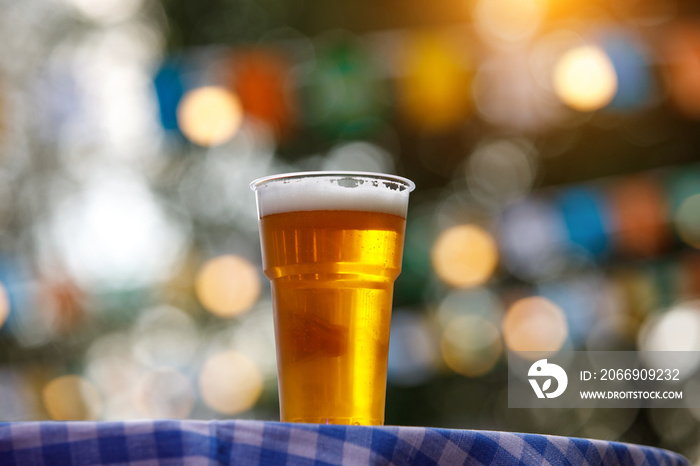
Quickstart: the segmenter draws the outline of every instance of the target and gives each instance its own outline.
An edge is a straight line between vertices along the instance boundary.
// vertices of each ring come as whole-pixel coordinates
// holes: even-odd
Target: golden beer
[[[300,199],[301,207],[323,207],[309,210],[289,210],[292,206],[270,210],[260,207],[260,228],[264,271],[271,283],[274,312],[281,413],[281,421],[293,422],[375,425],[383,424],[393,284],[400,272],[405,224],[407,193],[392,193],[401,200],[394,210],[365,199],[354,203],[358,210],[348,210],[349,204],[338,201],[344,209],[336,210],[327,208],[335,203],[334,194],[317,202]],[[361,193],[340,189],[343,197]]]

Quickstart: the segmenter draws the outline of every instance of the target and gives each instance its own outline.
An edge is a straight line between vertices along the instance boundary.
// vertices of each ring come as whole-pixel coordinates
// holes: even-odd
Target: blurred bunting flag
[[[673,102],[680,112],[691,118],[700,118],[700,22],[679,22],[675,23],[666,37],[665,50],[670,96]]]
[[[154,79],[154,84],[160,111],[160,120],[164,129],[169,130],[177,130],[178,126],[177,111],[178,105],[184,94],[184,87],[182,77],[183,71],[181,66],[174,60],[169,60],[164,63],[157,73]]]
[[[613,188],[610,194],[612,208],[615,236],[618,249],[624,253],[636,256],[648,257],[664,252],[669,244],[668,221],[667,205],[661,187],[654,178],[638,176],[623,179]]]
[[[589,188],[572,188],[563,192],[558,199],[558,204],[568,231],[570,241],[596,256],[602,255],[607,249],[607,217],[604,211],[602,199],[597,192]]]
[[[292,92],[294,86],[293,79],[289,65],[282,55],[271,49],[258,48],[236,52],[232,60],[232,72],[231,84],[240,100],[246,115],[251,116],[267,124],[278,137],[283,137],[293,128],[297,115],[297,110]]]
[[[319,46],[316,63],[308,76],[303,98],[307,118],[309,123],[331,136],[359,137],[370,133],[376,126],[382,116],[386,113],[388,105],[388,92],[380,79],[379,71],[362,42],[352,37],[343,36],[327,40]]]
[[[466,65],[467,55],[457,49],[457,44],[449,41],[445,36],[434,33],[419,33],[408,36],[405,52],[401,61],[402,77],[397,83],[398,107],[404,119],[411,125],[427,132],[438,132],[455,128],[465,121],[471,109],[471,78]]]
[[[603,48],[609,57],[617,74],[618,84],[616,92],[610,104],[611,108],[624,111],[633,111],[642,108],[650,103],[655,89],[655,84],[649,64],[649,58],[640,41],[635,37],[624,31],[610,31],[603,39]]]

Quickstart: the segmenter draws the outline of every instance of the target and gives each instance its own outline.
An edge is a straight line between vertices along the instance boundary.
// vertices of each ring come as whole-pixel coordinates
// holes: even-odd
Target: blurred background
[[[700,413],[697,409],[541,410],[508,409],[505,352],[543,346],[579,350],[700,350],[700,4],[692,0],[452,0],[430,3],[417,0],[294,1],[250,0],[0,0],[0,416],[1,420],[182,418],[278,420],[277,389],[269,285],[261,270],[254,197],[247,184],[256,177],[288,171],[338,169],[391,172],[411,178],[417,186],[410,203],[403,271],[395,286],[386,423],[533,432],[636,442],[672,449],[700,462]]]

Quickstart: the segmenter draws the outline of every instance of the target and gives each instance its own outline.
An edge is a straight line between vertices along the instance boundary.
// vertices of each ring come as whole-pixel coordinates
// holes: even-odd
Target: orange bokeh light
[[[223,317],[231,317],[245,312],[256,302],[261,290],[260,278],[257,269],[246,259],[233,255],[225,255],[213,259],[204,264],[197,276],[195,284],[195,291],[203,307],[214,314]]]
[[[502,324],[503,336],[509,350],[521,352],[535,352],[530,355],[532,359],[538,358],[560,351],[568,335],[568,325],[565,317],[561,309],[553,303],[545,298],[537,296],[520,299],[512,304],[508,310]]]
[[[100,394],[94,384],[76,375],[65,375],[52,380],[42,389],[42,399],[46,410],[51,418],[55,420],[92,420],[97,418],[101,410],[102,402]]]
[[[440,344],[443,357],[448,367],[458,373],[470,377],[477,377],[488,373],[495,365],[502,353],[502,343],[499,330],[494,324],[482,317],[475,315],[464,315],[452,319],[446,326],[441,338]]]
[[[208,406],[218,412],[226,414],[236,414],[252,408],[262,394],[263,382],[260,370],[251,359],[235,351],[225,351],[211,356],[205,363],[200,373],[199,380],[199,386],[202,397]]]
[[[498,261],[498,253],[495,241],[487,231],[475,225],[459,225],[446,230],[439,236],[434,245],[431,253],[433,266],[438,277],[452,286],[464,288],[480,285],[487,281],[495,271]]]

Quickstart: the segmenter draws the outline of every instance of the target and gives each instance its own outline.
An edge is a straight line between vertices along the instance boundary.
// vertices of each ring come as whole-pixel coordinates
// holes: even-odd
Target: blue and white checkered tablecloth
[[[445,465],[687,465],[688,461],[681,456],[662,449],[612,442],[555,436],[503,432],[391,426],[375,427],[296,424],[240,420],[233,421],[156,420],[117,422],[40,422],[0,423],[0,465],[164,465],[346,465],[390,464]]]

